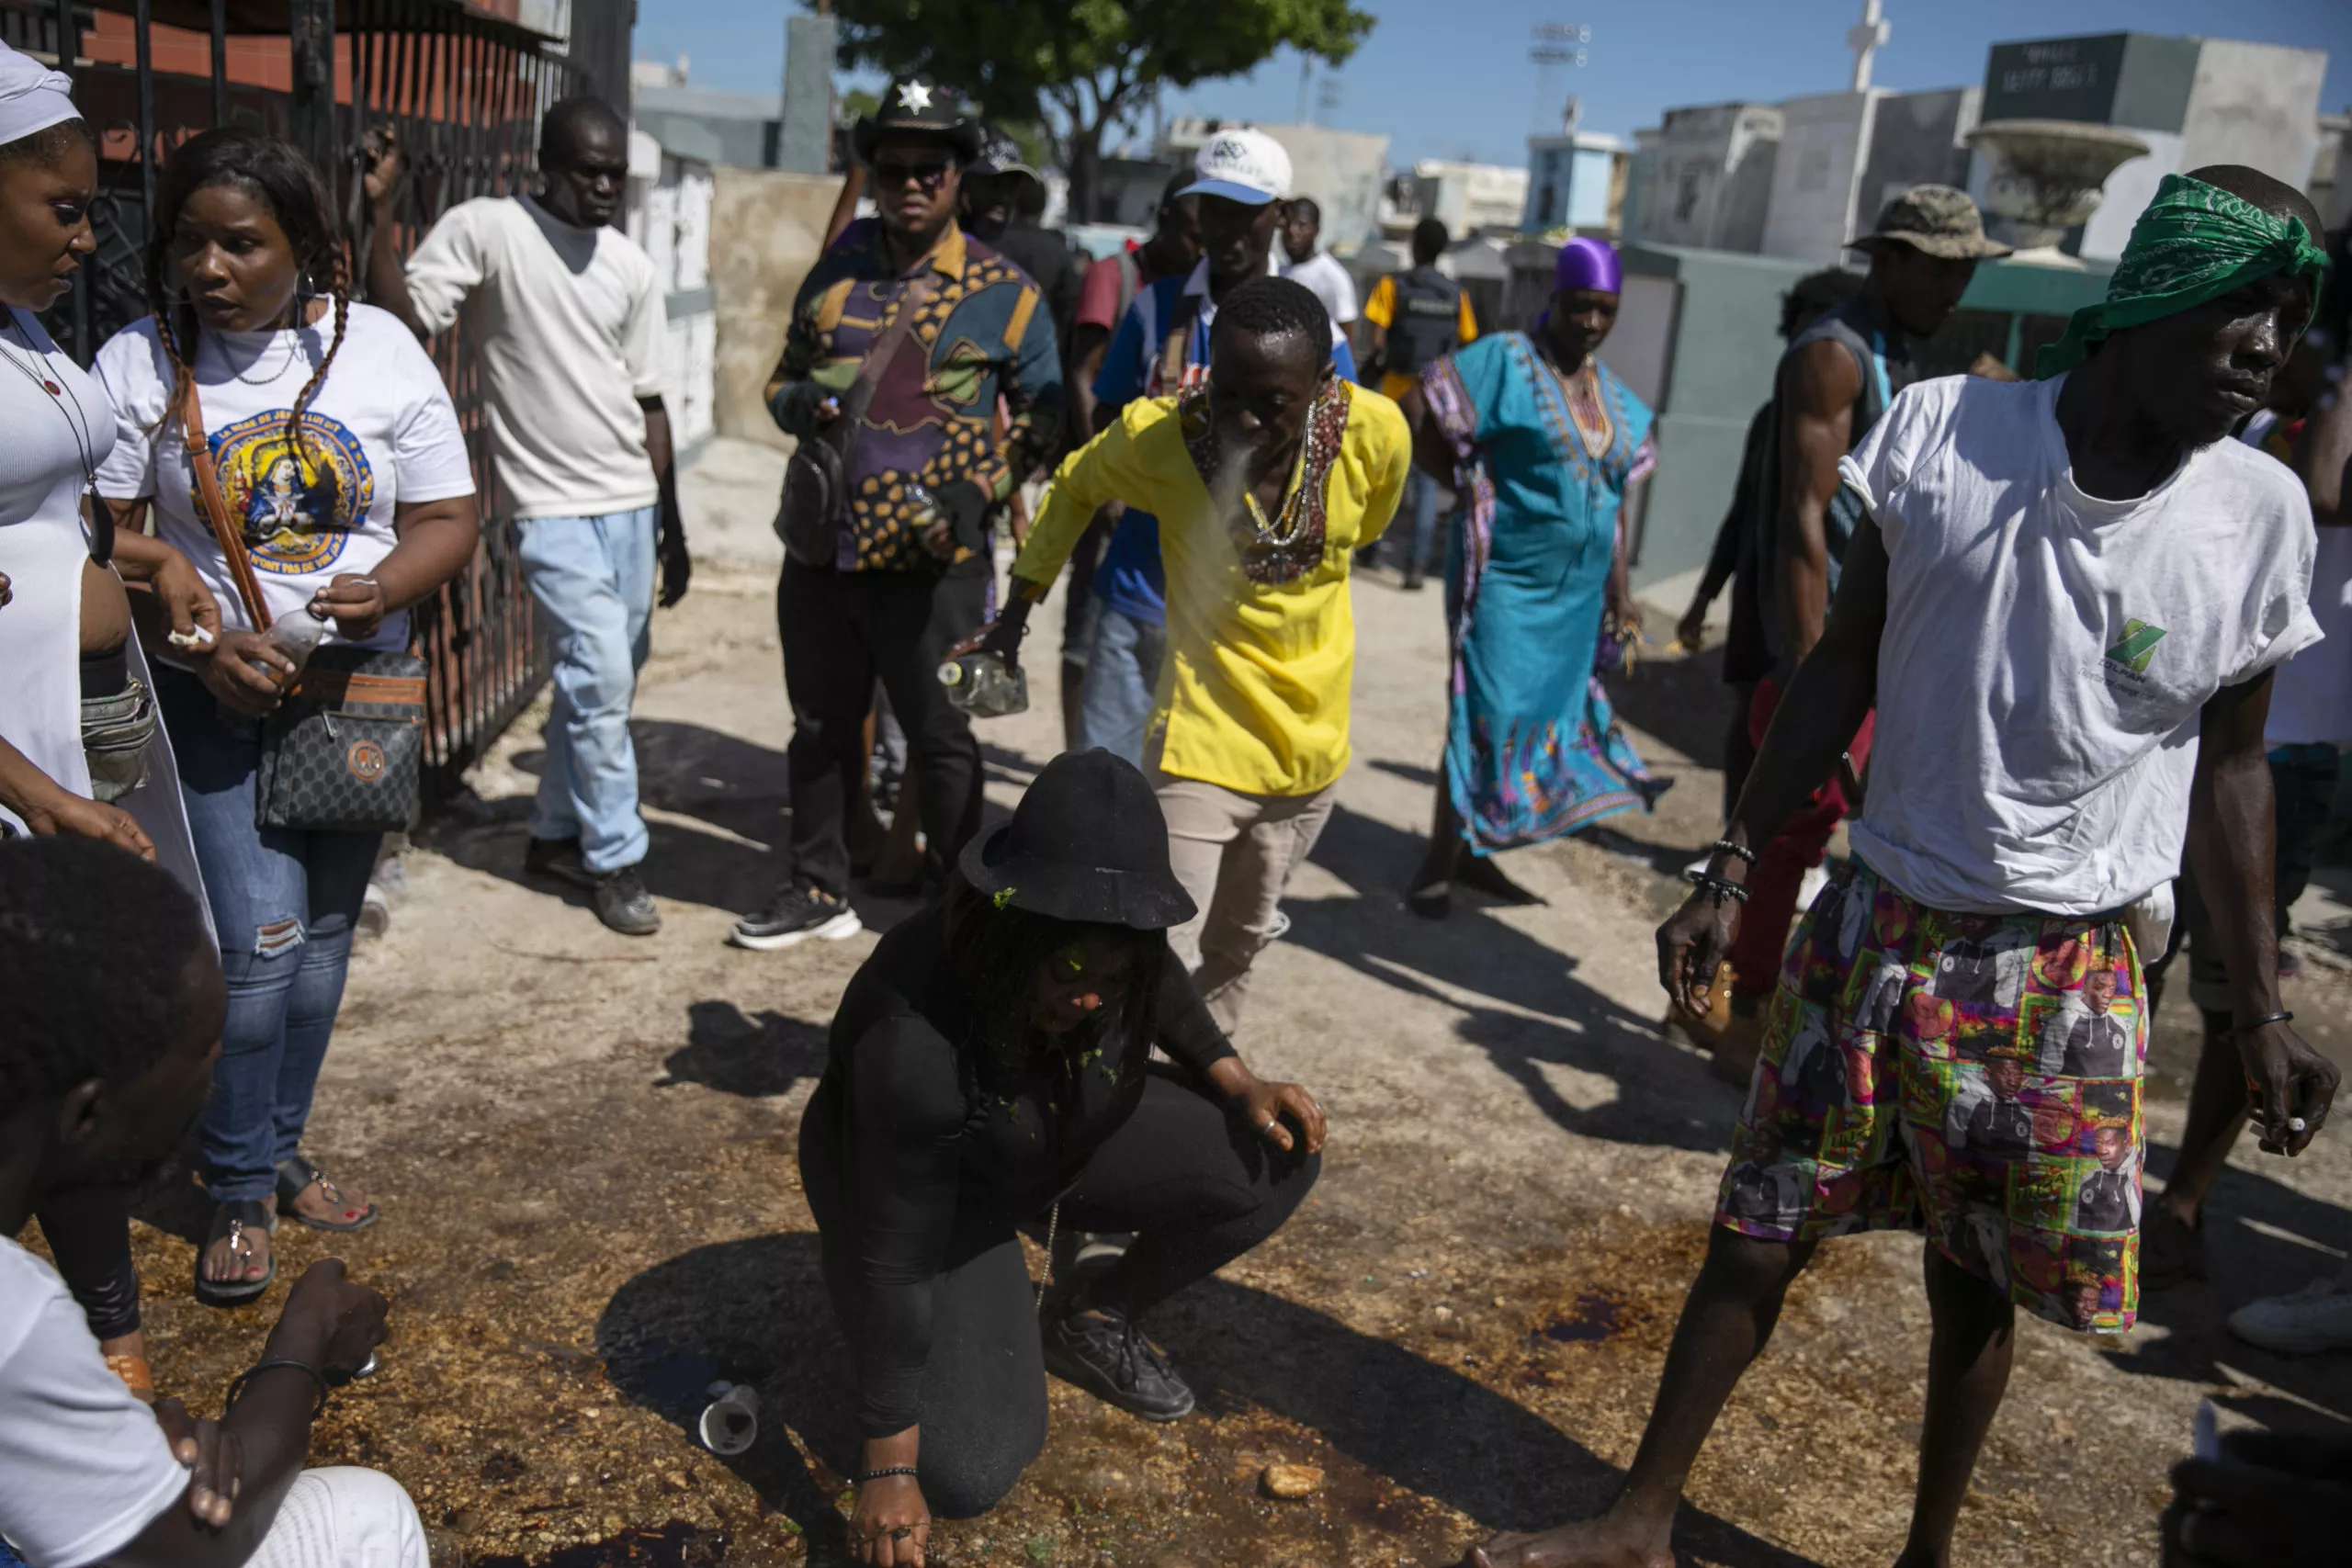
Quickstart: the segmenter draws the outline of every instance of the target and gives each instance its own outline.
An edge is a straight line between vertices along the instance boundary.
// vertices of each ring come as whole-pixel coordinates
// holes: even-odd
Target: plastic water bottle
[[[940,664],[936,675],[953,705],[975,717],[999,716],[1024,712],[1029,705],[1025,671],[1016,665],[1009,669],[1000,656],[982,649]]]
[[[312,615],[306,604],[285,612],[275,618],[266,634],[266,642],[293,663],[295,674],[299,674],[322,639],[325,628],[323,622]],[[266,673],[274,673],[269,667],[254,661]]]

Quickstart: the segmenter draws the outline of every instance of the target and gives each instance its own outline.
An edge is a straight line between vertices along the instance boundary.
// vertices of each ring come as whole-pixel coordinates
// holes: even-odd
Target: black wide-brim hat
[[[1194,915],[1197,907],[1170,870],[1165,818],[1150,787],[1138,769],[1105,750],[1059,755],[1042,771],[1020,802],[1010,823],[972,841],[960,859],[962,874],[976,889],[1014,908],[1057,919],[1153,931],[1182,925]]]
[[[960,163],[969,163],[979,155],[983,141],[982,128],[971,117],[958,93],[927,77],[917,75],[893,79],[874,113],[860,117],[852,130],[853,147],[860,161],[870,165],[880,138],[892,134],[929,137],[943,141],[952,148]]]

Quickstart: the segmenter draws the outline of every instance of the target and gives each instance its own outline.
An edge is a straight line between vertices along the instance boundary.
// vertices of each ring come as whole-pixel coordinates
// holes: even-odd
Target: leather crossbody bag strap
[[[186,447],[207,520],[232,574],[254,630],[266,633],[271,626],[263,595],[240,531],[231,517],[215,461],[205,434],[197,388],[191,376],[187,386],[179,412]]]

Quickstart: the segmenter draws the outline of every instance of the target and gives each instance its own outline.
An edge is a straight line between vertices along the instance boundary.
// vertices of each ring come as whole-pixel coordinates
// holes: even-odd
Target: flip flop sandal
[[[266,1204],[256,1199],[221,1202],[216,1209],[212,1225],[194,1265],[194,1295],[198,1303],[217,1307],[237,1306],[261,1296],[274,1280],[278,1263],[273,1251],[266,1274],[259,1279],[209,1280],[204,1274],[204,1261],[218,1242],[226,1239],[241,1270],[249,1263],[254,1250],[248,1233],[257,1231],[266,1235],[275,1232],[276,1221]]]
[[[136,1399],[152,1405],[156,1398],[151,1366],[146,1358],[126,1354],[110,1354],[104,1358],[108,1370],[119,1378]]]
[[[329,1202],[346,1212],[350,1207],[334,1182],[322,1169],[298,1154],[277,1168],[277,1194],[279,1213],[308,1227],[326,1232],[342,1233],[356,1232],[372,1224],[379,1217],[378,1206],[370,1202],[356,1220],[340,1222],[314,1219],[300,1213],[295,1207],[296,1201],[313,1185],[319,1187]]]

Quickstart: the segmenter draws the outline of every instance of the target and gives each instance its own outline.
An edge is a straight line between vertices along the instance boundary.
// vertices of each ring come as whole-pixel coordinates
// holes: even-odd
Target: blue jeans
[[[197,677],[160,666],[155,671],[158,702],[175,756],[194,848],[220,942],[228,1003],[212,1093],[202,1116],[200,1143],[206,1183],[216,1201],[259,1200],[274,1190],[277,1166],[297,1153],[343,992],[355,927],[382,836],[375,833],[259,829],[254,824],[254,779],[260,753],[259,724],[225,712]]]
[[[1140,768],[1167,640],[1164,624],[1148,622],[1102,602],[1087,661],[1073,749],[1082,751],[1100,747]]]
[[[603,874],[637,863],[645,857],[650,839],[639,813],[637,768],[628,725],[638,671],[648,657],[656,562],[656,512],[650,507],[592,517],[542,517],[515,524],[523,577],[547,620],[552,669],[552,709],[544,733],[547,756],[527,831],[537,840],[579,839],[582,862],[592,873]]]
[[[1447,494],[1439,484],[1416,466],[1409,470],[1404,505],[1412,514],[1408,558],[1399,564],[1399,570],[1408,576],[1421,576],[1433,567],[1432,546],[1437,544],[1442,505]],[[1442,559],[1442,544],[1437,553]]]

